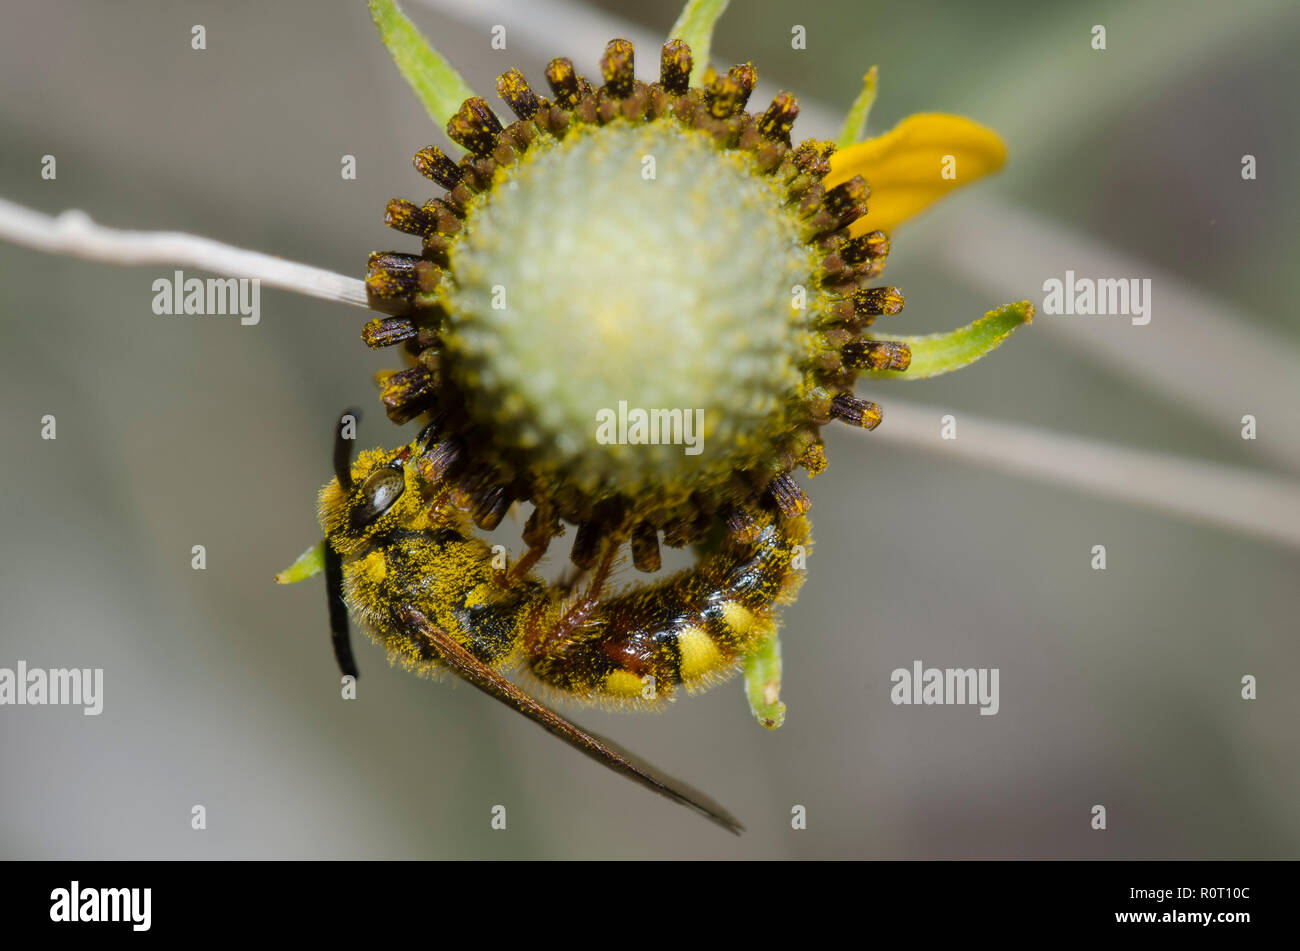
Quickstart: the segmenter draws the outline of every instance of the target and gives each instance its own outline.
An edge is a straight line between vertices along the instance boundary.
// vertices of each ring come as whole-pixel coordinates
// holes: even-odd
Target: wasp
[[[350,638],[349,616],[402,667],[424,675],[457,675],[600,763],[738,834],[743,827],[724,807],[552,710],[504,675],[518,669],[553,697],[583,703],[647,709],[671,700],[679,689],[702,690],[735,672],[747,656],[777,634],[779,608],[793,601],[803,576],[794,556],[811,545],[808,519],[753,505],[733,514],[730,523],[737,528],[689,569],[621,592],[607,593],[621,541],[616,532],[586,583],[546,583],[531,570],[536,562],[524,559],[510,569],[473,530],[472,518],[450,482],[440,478],[440,445],[433,425],[398,450],[371,449],[353,458],[341,424],[334,443],[334,478],[319,492],[318,513],[325,536],[322,548],[335,656],[343,673],[357,676]]]

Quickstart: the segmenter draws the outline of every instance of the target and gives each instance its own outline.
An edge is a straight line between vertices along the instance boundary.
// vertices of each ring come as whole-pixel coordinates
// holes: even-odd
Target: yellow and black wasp
[[[320,551],[329,594],[331,629],[337,660],[344,674],[357,675],[349,637],[349,615],[403,667],[425,675],[451,671],[606,766],[738,833],[742,826],[725,808],[547,708],[502,674],[518,667],[545,691],[571,701],[646,708],[670,700],[680,687],[693,692],[725,679],[777,631],[779,607],[792,601],[803,578],[794,557],[811,543],[806,516],[787,516],[775,508],[749,507],[732,515],[733,531],[693,567],[647,585],[605,594],[622,540],[615,536],[583,587],[544,582],[531,572],[532,562],[521,561],[511,569],[498,568],[492,548],[473,532],[472,519],[444,476],[447,454],[431,424],[411,443],[396,450],[369,449],[353,459],[341,425],[335,439],[334,478],[319,493],[319,517],[326,538]],[[290,569],[281,580],[296,580],[314,571]]]

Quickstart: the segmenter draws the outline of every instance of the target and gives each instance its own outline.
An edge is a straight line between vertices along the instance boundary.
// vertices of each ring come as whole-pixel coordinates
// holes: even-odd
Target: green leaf
[[[781,649],[778,635],[774,634],[763,646],[745,659],[744,672],[747,696],[751,710],[761,725],[768,729],[777,729],[783,724],[786,711],[785,704],[779,700],[782,672]]]
[[[292,565],[276,575],[274,580],[279,584],[292,584],[314,576],[322,571],[324,566],[324,539],[304,551]]]
[[[870,111],[875,101],[877,92],[878,68],[874,64],[863,77],[863,87],[846,116],[842,129],[836,141],[838,148],[847,148],[862,140],[866,127]]]
[[[729,0],[688,0],[667,39],[682,39],[691,47],[693,61],[690,82],[693,86],[699,85],[708,66],[714,24],[727,7]]]
[[[916,336],[891,336],[879,338],[906,343],[911,349],[911,364],[906,371],[887,370],[868,371],[862,376],[874,378],[898,378],[908,380],[917,380],[940,375],[962,368],[980,359],[995,349],[1021,326],[1031,322],[1036,311],[1028,300],[1006,305],[990,312],[971,324],[947,333]]]
[[[450,63],[429,44],[393,0],[369,0],[369,8],[380,37],[400,71],[437,125],[443,129],[465,100],[476,95]]]

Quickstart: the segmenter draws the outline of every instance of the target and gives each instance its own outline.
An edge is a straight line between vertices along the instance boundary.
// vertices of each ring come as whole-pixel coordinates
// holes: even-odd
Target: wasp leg
[[[562,569],[560,578],[555,583],[555,588],[566,596],[570,595],[577,586],[587,575],[588,571],[570,563]]]
[[[603,550],[585,590],[561,615],[553,628],[549,631],[540,632],[534,643],[529,645],[530,655],[537,656],[546,653],[554,643],[566,641],[596,613],[600,605],[600,595],[611,574],[619,551],[623,543],[623,535],[611,534],[600,540]]]
[[[528,549],[515,566],[507,578],[507,585],[516,582],[524,578],[546,554],[552,539],[564,533],[558,518],[547,507],[537,506],[526,522],[522,537]]]

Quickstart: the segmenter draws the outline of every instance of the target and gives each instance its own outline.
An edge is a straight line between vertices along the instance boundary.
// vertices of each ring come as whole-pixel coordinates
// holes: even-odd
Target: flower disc
[[[529,453],[530,460],[589,493],[613,485],[625,492],[683,495],[753,465],[771,449],[802,376],[800,361],[807,351],[797,286],[806,287],[817,264],[771,180],[755,171],[750,153],[719,149],[709,135],[663,120],[579,128],[561,141],[541,140],[469,209],[451,257],[445,368],[466,394],[470,416],[493,428],[500,445]]]
[[[468,97],[447,123],[447,134],[468,153],[457,161],[433,144],[417,152],[414,165],[445,192],[421,205],[393,198],[385,211],[390,227],[421,238],[421,253],[374,252],[365,282],[372,307],[384,314],[365,325],[362,338],[372,347],[402,346],[409,366],[379,375],[380,397],[394,422],[426,419],[418,462],[424,479],[487,531],[496,527],[516,500],[533,503],[523,537],[534,560],[569,522],[578,528],[570,558],[584,571],[628,541],[638,570],[657,570],[660,540],[675,547],[697,542],[718,524],[742,542],[753,529],[746,507],[774,504],[787,518],[806,512],[810,500],[789,475],[799,465],[814,476],[826,466],[819,429],[834,418],[868,430],[880,421],[879,407],[851,392],[862,369],[904,370],[911,355],[905,343],[875,340],[865,332],[875,318],[902,308],[897,288],[867,286],[883,269],[889,241],[880,231],[849,232],[866,211],[867,185],[859,174],[828,187],[832,142],[789,138],[799,108],[793,96],[780,91],[761,114],[746,110],[758,73],[746,62],[691,87],[692,54],[680,38],[663,45],[658,83],[636,80],[632,44],[615,38],[600,61],[604,84],[596,88],[563,57],[550,61],[545,74],[554,99],[542,99],[515,68],[499,76],[496,90],[518,120],[505,126],[483,98]]]

